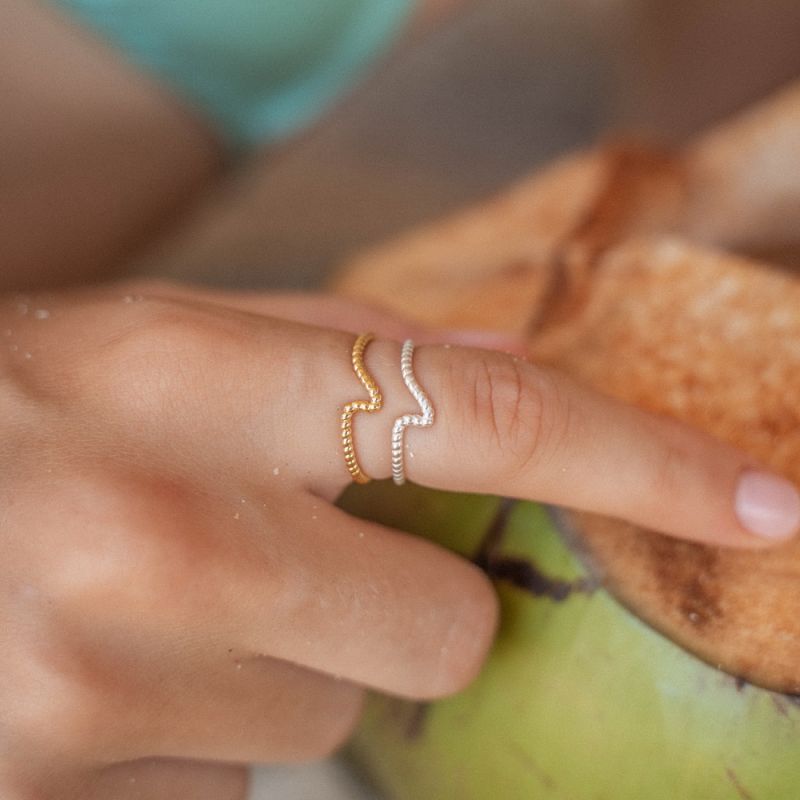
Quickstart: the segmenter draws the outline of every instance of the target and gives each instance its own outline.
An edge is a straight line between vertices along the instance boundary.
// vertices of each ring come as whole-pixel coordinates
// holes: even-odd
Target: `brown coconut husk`
[[[650,410],[679,418],[746,450],[800,484],[800,279],[789,268],[800,261],[800,84],[691,142],[682,152],[667,153],[637,143],[619,142],[562,160],[482,204],[364,253],[346,266],[336,284],[337,290],[431,324],[485,328],[526,335],[533,360],[556,366],[598,390]],[[737,676],[776,691],[800,693],[800,539],[767,551],[732,550],[681,541],[597,515],[569,512],[593,568],[610,590],[640,617],[695,654]]]

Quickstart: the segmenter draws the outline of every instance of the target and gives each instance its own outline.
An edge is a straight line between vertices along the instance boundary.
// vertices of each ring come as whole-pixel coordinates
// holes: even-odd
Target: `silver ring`
[[[434,421],[434,409],[428,397],[415,378],[413,371],[413,362],[414,342],[409,339],[404,342],[401,355],[401,373],[405,384],[409,391],[419,404],[421,414],[408,414],[398,417],[393,424],[392,435],[392,475],[395,485],[402,485],[405,481],[404,450],[404,437],[406,428],[410,426],[425,427],[432,425]]]

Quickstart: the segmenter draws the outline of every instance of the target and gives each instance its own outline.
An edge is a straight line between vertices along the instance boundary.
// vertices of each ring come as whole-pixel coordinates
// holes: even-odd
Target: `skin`
[[[223,172],[223,151],[215,133],[204,118],[151,77],[133,68],[112,48],[45,3],[34,0],[11,0],[0,5],[0,99],[3,104],[3,124],[0,128],[3,178],[0,188],[0,239],[3,243],[0,290],[62,285],[109,276],[126,256],[172,221]],[[396,52],[401,53],[406,46],[458,9],[462,0],[429,0],[421,4]]]
[[[491,585],[478,568],[428,542],[349,516],[332,504],[350,480],[341,453],[338,413],[344,404],[364,394],[349,364],[354,332],[374,330],[365,360],[387,398],[384,411],[355,418],[358,455],[364,469],[378,479],[390,476],[389,435],[394,417],[414,409],[397,369],[402,339],[416,339],[415,372],[438,410],[433,428],[408,430],[408,478],[429,486],[542,500],[618,516],[677,536],[702,535],[716,545],[767,547],[741,526],[732,508],[737,479],[752,459],[704,435],[591,393],[560,375],[525,362],[518,343],[462,332],[425,331],[378,311],[323,296],[244,295],[149,283],[36,291],[106,273],[124,251],[207,182],[219,168],[215,140],[173,98],[53,13],[25,0],[0,7],[0,94],[5,112],[0,147],[12,168],[0,186],[3,287],[25,287],[0,299],[0,551],[0,796],[9,800],[165,800],[177,797],[240,800],[246,793],[246,763],[306,760],[331,753],[347,738],[358,718],[365,687],[415,700],[446,696],[466,686],[479,671],[497,628],[497,604]],[[462,345],[518,350],[516,355]]]

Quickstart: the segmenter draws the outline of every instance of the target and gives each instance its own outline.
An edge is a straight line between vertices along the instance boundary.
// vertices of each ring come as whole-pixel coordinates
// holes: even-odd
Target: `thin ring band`
[[[395,485],[402,485],[405,481],[404,450],[404,436],[406,428],[410,426],[426,427],[432,425],[434,421],[434,409],[428,397],[415,378],[413,371],[413,362],[414,342],[409,339],[404,342],[401,355],[401,373],[406,386],[420,406],[421,414],[407,414],[397,418],[394,423],[392,431],[392,475]]]
[[[341,415],[341,435],[346,466],[354,482],[360,484],[368,483],[371,479],[361,468],[356,455],[353,436],[352,418],[357,411],[373,412],[382,408],[383,402],[380,389],[366,368],[364,361],[364,353],[368,344],[375,338],[373,333],[364,333],[357,337],[352,349],[352,365],[355,373],[369,395],[369,400],[358,400],[347,403],[343,408]]]

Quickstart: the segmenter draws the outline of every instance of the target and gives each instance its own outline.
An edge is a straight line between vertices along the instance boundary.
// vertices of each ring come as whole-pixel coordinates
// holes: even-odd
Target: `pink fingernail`
[[[754,534],[763,538],[775,540],[786,539],[795,533],[800,525],[800,494],[792,482],[771,473],[752,470],[747,470],[740,478],[735,497],[735,507],[737,515],[742,525]]]

